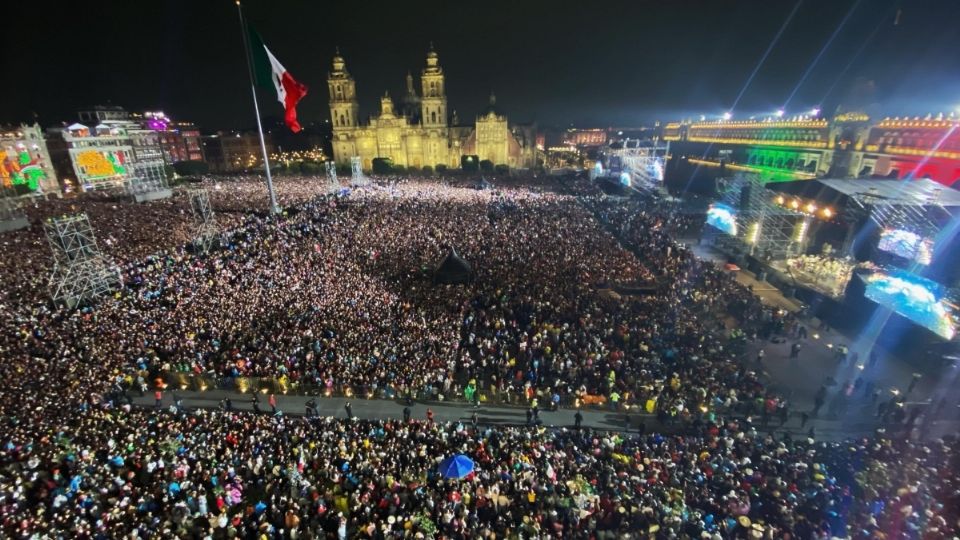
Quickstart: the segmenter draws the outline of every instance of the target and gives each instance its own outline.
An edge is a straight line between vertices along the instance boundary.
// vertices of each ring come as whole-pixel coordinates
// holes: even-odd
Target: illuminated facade
[[[864,148],[864,158],[861,165],[861,174],[882,176],[894,178],[928,178],[960,189],[960,120],[939,118],[914,119],[886,118],[871,128]]]
[[[443,166],[457,168],[463,155],[477,155],[480,160],[488,159],[497,165],[503,164],[515,168],[533,167],[535,160],[535,141],[517,137],[509,128],[507,118],[491,110],[477,118],[474,129],[465,129],[457,125],[455,111],[452,121],[448,121],[448,105],[445,90],[445,76],[436,52],[431,49],[426,55],[426,65],[421,74],[421,94],[417,97],[411,74],[407,76],[407,91],[402,101],[402,111],[397,111],[388,93],[381,98],[379,114],[363,125],[359,120],[359,105],[356,94],[356,83],[346,68],[344,58],[337,53],[333,59],[332,68],[328,75],[329,106],[333,131],[332,142],[334,161],[341,166],[349,166],[351,157],[359,156],[364,170],[371,171],[374,158],[387,158],[396,166],[419,168]]]
[[[31,125],[23,124],[15,127],[0,129],[0,183],[4,191],[12,189],[15,194],[38,193],[60,193],[60,189],[48,148],[41,129],[37,124]]]
[[[115,125],[111,120],[111,124],[101,123],[92,128],[80,123],[76,123],[66,128],[50,130],[51,139],[59,138],[62,144],[51,144],[51,152],[59,173],[65,183],[74,184],[84,191],[126,186],[135,173],[134,168],[133,140],[125,121]]]
[[[175,121],[160,111],[148,111],[143,113],[131,113],[130,119],[136,122],[143,128],[156,132],[158,144],[162,149],[165,162],[170,164],[182,161],[203,161],[203,156],[200,129],[191,122]]]
[[[828,175],[839,177],[928,178],[952,187],[960,187],[960,120],[953,118],[889,118],[874,123],[864,113],[841,113],[831,120],[803,117],[788,120],[691,122],[672,122],[664,126],[663,140],[685,143],[676,150],[690,149],[693,155],[699,148],[708,150],[690,161],[696,165],[714,167],[723,166],[731,170],[761,173],[771,180],[793,180]]]
[[[572,128],[563,133],[563,143],[567,145],[580,146],[602,146],[606,144],[608,139],[608,134],[606,130],[598,128],[588,129],[576,129]]]

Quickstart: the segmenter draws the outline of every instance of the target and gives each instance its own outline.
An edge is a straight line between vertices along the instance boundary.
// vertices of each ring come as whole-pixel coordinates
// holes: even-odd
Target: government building
[[[331,121],[333,127],[332,146],[335,162],[341,166],[350,166],[352,156],[360,156],[363,170],[370,171],[376,158],[388,158],[393,165],[416,168],[444,166],[448,168],[459,168],[463,156],[481,161],[488,160],[495,165],[505,165],[511,168],[532,168],[536,163],[536,130],[527,126],[509,126],[507,117],[494,110],[495,98],[491,96],[489,108],[475,119],[474,125],[460,126],[456,112],[449,112],[445,88],[445,76],[436,52],[431,48],[426,57],[426,65],[421,74],[421,94],[417,95],[411,74],[406,77],[406,92],[399,111],[387,93],[381,98],[379,114],[361,122],[355,82],[338,51],[332,61],[332,70],[328,75]]]

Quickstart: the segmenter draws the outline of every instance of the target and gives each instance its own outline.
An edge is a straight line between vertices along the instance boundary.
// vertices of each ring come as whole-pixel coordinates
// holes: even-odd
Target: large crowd
[[[957,444],[874,438],[840,444],[774,438],[756,431],[748,417],[780,402],[741,359],[734,335],[771,336],[795,323],[789,315],[764,307],[747,289],[670,238],[692,224],[658,202],[614,202],[584,185],[512,184],[484,190],[421,179],[385,182],[328,195],[320,178],[284,178],[277,186],[284,214],[270,217],[258,178],[236,178],[205,182],[224,234],[220,247],[205,255],[188,250],[192,219],[183,195],[145,205],[102,199],[47,201],[29,210],[33,221],[78,210],[89,213],[104,252],[120,265],[126,287],[94,304],[70,311],[43,301],[50,257],[40,228],[8,234],[0,248],[0,275],[4,276],[0,374],[5,382],[0,402],[5,429],[0,433],[0,531],[8,537],[186,538],[621,537],[694,538],[949,538],[958,533]],[[685,426],[684,435],[625,435],[533,428],[493,428],[424,422],[305,419],[224,411],[156,412],[137,409],[108,398],[114,388],[138,390],[175,371],[208,376],[229,387],[243,377],[269,377],[299,388],[446,399],[472,395],[524,404],[602,401],[613,409],[638,408]],[[434,284],[431,270],[452,249],[474,266],[473,281],[459,285]],[[468,454],[478,470],[464,481],[438,478],[437,462],[452,453]]]

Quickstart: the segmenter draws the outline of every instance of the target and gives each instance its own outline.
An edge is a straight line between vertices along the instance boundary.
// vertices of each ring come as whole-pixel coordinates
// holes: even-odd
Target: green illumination
[[[741,164],[752,168],[765,180],[773,182],[793,181],[815,173],[807,170],[805,163],[803,168],[796,168],[804,152],[788,150],[758,149],[751,148],[747,153],[749,157],[746,163]]]
[[[8,152],[0,154],[3,158],[0,164],[0,175],[3,185],[8,187],[19,186],[26,186],[29,190],[34,191],[38,189],[41,181],[46,178],[46,174],[40,165],[39,160],[31,155],[27,150],[21,150],[15,154]]]

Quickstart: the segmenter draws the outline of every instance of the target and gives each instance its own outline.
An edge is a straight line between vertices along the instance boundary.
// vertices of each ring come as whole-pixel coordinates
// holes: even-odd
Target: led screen
[[[876,271],[863,278],[866,284],[865,297],[890,309],[946,339],[952,339],[956,332],[952,313],[943,300],[943,289],[939,284],[906,271],[895,270],[887,272]]]
[[[906,230],[886,228],[881,233],[878,249],[919,263],[925,265],[929,265],[932,259],[933,249],[933,241]]]
[[[734,210],[725,204],[715,203],[708,208],[706,223],[711,226],[727,234],[736,236],[737,232],[737,227]]]
[[[126,154],[122,151],[104,151],[91,149],[78,152],[74,157],[77,172],[84,184],[90,184],[98,181],[126,176],[127,172]]]
[[[41,181],[46,178],[46,174],[42,166],[41,157],[35,146],[32,154],[24,144],[18,144],[4,149],[0,149],[0,183],[4,187],[9,188],[21,185],[25,186],[31,191],[37,190]]]

